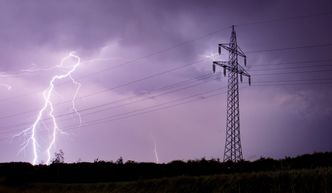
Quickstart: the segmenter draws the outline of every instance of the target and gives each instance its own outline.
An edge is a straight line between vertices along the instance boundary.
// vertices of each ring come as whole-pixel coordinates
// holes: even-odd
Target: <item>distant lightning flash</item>
[[[8,91],[12,89],[12,86],[8,84],[0,84],[0,87],[5,87]]]
[[[156,140],[153,134],[151,132],[150,135],[152,139],[154,146],[154,150],[153,150],[155,158],[155,162],[158,163],[159,163],[159,158],[157,149],[157,145]]]
[[[12,88],[12,86],[8,84],[4,83],[0,83],[0,87],[5,87],[9,92]],[[11,76],[6,73],[0,72],[0,78],[6,78]]]
[[[22,134],[26,135],[28,133],[32,133],[28,139],[25,143],[24,148],[31,142],[33,150],[33,159],[32,163],[35,165],[39,159],[37,147],[38,149],[38,142],[36,138],[37,132],[37,126],[42,123],[42,119],[44,115],[48,112],[48,116],[51,118],[53,127],[52,130],[52,137],[46,151],[47,153],[47,159],[46,164],[49,164],[51,160],[51,150],[55,143],[58,132],[62,132],[58,125],[54,113],[54,106],[51,97],[54,92],[54,84],[56,80],[62,80],[60,79],[70,78],[77,88],[72,100],[72,109],[78,114],[81,124],[81,118],[75,105],[75,100],[78,94],[81,84],[72,77],[72,73],[79,67],[80,63],[80,57],[70,52],[69,55],[63,58],[60,64],[55,67],[67,70],[62,74],[53,76],[49,83],[48,88],[43,91],[43,97],[44,101],[43,105],[38,114],[36,119],[31,127],[23,131],[20,135]],[[73,57],[77,62],[71,66],[65,66],[65,61]]]
[[[219,55],[217,54],[219,53],[210,53],[208,54],[202,55],[202,57],[208,59],[212,61],[215,61]]]
[[[155,140],[154,143],[154,151],[156,162],[157,163],[159,163],[159,158],[157,150],[157,145]]]

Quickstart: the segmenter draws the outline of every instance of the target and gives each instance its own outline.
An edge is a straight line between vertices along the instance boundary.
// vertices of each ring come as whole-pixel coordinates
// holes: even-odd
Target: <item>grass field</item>
[[[317,193],[328,193],[332,192],[332,167],[326,168],[300,170],[281,171],[267,172],[256,172],[236,174],[231,174],[203,176],[184,176],[151,180],[134,181],[130,182],[77,184],[36,183],[18,186],[0,185],[0,192],[17,193],[92,193]]]

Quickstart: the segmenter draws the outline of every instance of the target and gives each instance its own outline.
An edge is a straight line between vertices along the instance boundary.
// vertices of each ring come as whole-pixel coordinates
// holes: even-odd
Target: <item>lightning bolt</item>
[[[77,82],[70,74],[69,76],[72,81],[75,86],[76,84],[76,90],[72,99],[72,108],[77,115],[79,119],[80,127],[82,124],[82,119],[80,114],[77,109],[76,104],[76,102],[75,102],[77,98],[78,94],[79,91],[81,87],[81,83]]]
[[[72,73],[79,67],[80,63],[80,57],[71,52],[66,57],[62,58],[60,65],[55,66],[64,70],[63,74],[53,76],[50,81],[48,87],[43,92],[43,96],[44,102],[42,107],[39,111],[37,116],[35,120],[30,128],[24,130],[16,136],[24,135],[25,137],[29,132],[30,136],[24,144],[21,150],[26,148],[26,147],[31,141],[32,145],[33,155],[33,160],[32,162],[34,166],[37,162],[39,157],[38,152],[37,129],[38,125],[42,124],[42,119],[48,111],[48,116],[51,118],[53,127],[52,128],[52,136],[51,140],[48,145],[46,151],[47,155],[47,159],[46,164],[49,164],[51,160],[51,151],[56,141],[57,133],[64,133],[59,127],[54,114],[54,106],[51,98],[54,93],[55,83],[56,81],[68,78],[72,80],[73,84],[77,86],[75,93],[72,100],[72,107],[75,112],[79,117],[81,124],[81,118],[75,105],[75,101],[77,97],[81,84],[72,77]],[[66,66],[65,63],[69,58],[74,58],[77,62],[71,66]]]
[[[152,139],[154,147],[153,151],[155,158],[155,162],[158,163],[159,163],[159,158],[157,149],[157,145],[156,140],[153,134],[151,132],[150,135]]]

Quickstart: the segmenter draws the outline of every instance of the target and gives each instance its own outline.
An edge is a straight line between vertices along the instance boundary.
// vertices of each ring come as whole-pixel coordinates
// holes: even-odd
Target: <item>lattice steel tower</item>
[[[240,134],[240,121],[239,98],[239,85],[238,80],[240,74],[240,80],[242,83],[242,76],[247,76],[249,80],[249,86],[251,83],[251,78],[249,74],[238,62],[238,56],[243,57],[244,59],[244,63],[246,66],[246,56],[237,44],[236,33],[233,25],[231,34],[230,43],[219,44],[218,49],[219,56],[221,53],[221,47],[229,52],[229,61],[213,61],[213,72],[217,71],[216,70],[216,66],[222,67],[224,72],[224,76],[226,76],[226,71],[228,71],[228,79],[227,102],[227,113],[226,134],[226,138],[223,162],[230,161],[237,162],[243,159],[241,143]]]

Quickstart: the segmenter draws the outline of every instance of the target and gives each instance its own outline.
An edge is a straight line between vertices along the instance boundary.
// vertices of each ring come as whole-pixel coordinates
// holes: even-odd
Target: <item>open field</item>
[[[17,193],[56,193],[60,192],[71,193],[142,193],[221,193],[281,193],[327,193],[332,192],[332,168],[320,168],[318,169],[295,170],[287,171],[261,172],[253,173],[230,174],[202,176],[181,176],[177,177],[148,180],[125,182],[99,183],[77,184],[42,183],[35,183],[19,186],[15,186],[1,185],[0,192]]]
[[[162,193],[261,193],[332,193],[332,153],[326,153],[319,153],[278,160],[263,158],[252,162],[248,161],[242,161],[237,163],[227,162],[221,162],[218,160],[206,160],[174,161],[166,164],[144,163],[140,163],[129,161],[124,163],[122,160],[114,162],[99,161],[92,163],[56,163],[49,165],[38,165],[34,166],[28,163],[0,163],[0,193],[56,193],[60,192],[71,193]]]

